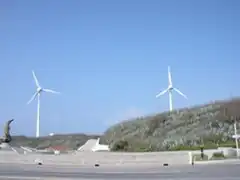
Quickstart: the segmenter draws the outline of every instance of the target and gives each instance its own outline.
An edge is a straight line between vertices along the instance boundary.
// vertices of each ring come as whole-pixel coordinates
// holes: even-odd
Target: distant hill
[[[109,128],[102,137],[102,142],[110,144],[114,150],[135,151],[155,151],[168,150],[191,149],[197,149],[203,145],[207,148],[217,147],[218,145],[223,146],[234,146],[234,141],[231,136],[234,134],[233,119],[240,117],[240,98],[235,98],[227,101],[219,101],[195,107],[176,110],[171,113],[167,112],[145,117],[140,117],[132,120],[124,121]]]
[[[10,144],[13,146],[26,146],[41,149],[54,146],[63,146],[67,147],[71,150],[75,150],[79,148],[78,147],[82,146],[87,140],[92,139],[96,139],[100,136],[99,135],[95,135],[75,134],[63,134],[61,135],[57,135],[42,137],[39,138],[22,136],[13,136]]]

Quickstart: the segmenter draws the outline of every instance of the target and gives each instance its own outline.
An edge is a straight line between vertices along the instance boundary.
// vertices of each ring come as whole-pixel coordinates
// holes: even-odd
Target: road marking
[[[2,178],[12,180],[18,180],[22,179],[27,180],[63,180],[76,179],[74,178],[70,178],[54,177],[30,177],[26,176],[28,177],[22,176],[1,176],[0,174],[0,179],[4,179]]]

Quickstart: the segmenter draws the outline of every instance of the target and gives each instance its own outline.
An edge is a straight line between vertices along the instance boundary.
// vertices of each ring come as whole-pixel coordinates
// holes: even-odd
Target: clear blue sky
[[[0,1],[0,58],[1,62],[0,71],[0,126],[8,119],[15,118],[12,130],[14,134],[35,135],[36,111],[36,101],[29,105],[25,105],[34,92],[35,88],[31,72],[33,68],[42,86],[60,91],[63,95],[44,94],[42,98],[41,121],[41,135],[46,135],[51,132],[60,133],[74,133],[78,132],[93,133],[103,132],[110,124],[135,116],[160,112],[168,110],[168,96],[166,95],[158,99],[154,96],[160,91],[167,87],[167,65],[171,66],[174,85],[185,93],[190,99],[186,100],[174,92],[174,107],[177,108],[205,103],[213,100],[229,98],[240,94],[239,76],[240,20],[240,1],[234,0],[142,0],[123,0],[119,1],[107,0],[64,0],[60,1],[52,0],[33,1],[29,0]]]

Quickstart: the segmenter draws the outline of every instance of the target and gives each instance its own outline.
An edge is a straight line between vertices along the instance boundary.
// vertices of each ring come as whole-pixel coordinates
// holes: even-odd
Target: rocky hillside
[[[60,146],[65,147],[70,150],[74,150],[83,145],[87,140],[92,139],[96,139],[100,136],[96,135],[92,135],[78,134],[67,134],[65,135],[58,135],[42,137],[39,138],[22,136],[14,136],[12,137],[12,141],[10,144],[13,146],[26,146],[41,149],[49,147]]]
[[[234,146],[234,140],[230,137],[234,134],[233,121],[236,117],[237,121],[240,116],[240,98],[237,98],[226,101],[220,101],[196,107],[177,110],[171,113],[166,112],[146,117],[140,117],[136,119],[122,122],[111,127],[105,132],[102,138],[102,142],[110,144],[113,150],[136,151],[153,151],[168,150],[191,149],[198,149],[202,144],[206,148],[211,148],[219,146]]]

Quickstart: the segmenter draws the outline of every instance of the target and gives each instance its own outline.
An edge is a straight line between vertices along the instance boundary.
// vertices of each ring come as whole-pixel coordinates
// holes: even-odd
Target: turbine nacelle
[[[39,92],[40,94],[43,89],[40,87],[38,87],[37,90],[38,94]]]
[[[168,91],[170,91],[174,90],[173,86],[169,86],[168,89]]]

